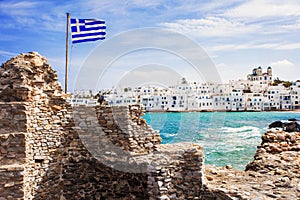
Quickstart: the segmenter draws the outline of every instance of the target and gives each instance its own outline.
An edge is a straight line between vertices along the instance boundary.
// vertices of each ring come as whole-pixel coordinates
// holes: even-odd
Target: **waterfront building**
[[[175,85],[170,86],[166,88],[162,88],[151,86],[143,86],[136,88],[125,87],[123,88],[115,88],[109,91],[102,92],[109,105],[124,106],[130,104],[140,103],[145,107],[146,111],[266,111],[283,110],[300,109],[300,81],[294,82],[288,89],[282,84],[272,86],[273,79],[272,72],[272,68],[268,67],[265,73],[261,72],[263,68],[259,67],[252,70],[252,74],[247,75],[247,79],[243,80],[231,81],[225,84],[215,83],[210,83],[188,82],[184,77]],[[93,104],[94,100],[89,103],[84,100],[92,97],[91,91],[83,91],[74,93],[74,98],[80,99],[73,99],[72,105]]]
[[[263,99],[264,99],[262,94],[260,93],[245,93],[245,98],[246,102],[245,107],[245,111],[262,111],[263,103]]]
[[[290,90],[284,90],[280,92],[280,97],[279,95],[280,101],[280,107],[281,105],[280,109],[283,110],[292,110],[292,106],[291,95]]]
[[[270,111],[279,110],[281,109],[280,104],[280,95],[284,90],[285,92],[285,87],[281,84],[282,85],[274,86],[269,86],[267,90],[265,91],[264,95],[265,99],[263,107],[264,112],[265,111]]]
[[[213,107],[213,100],[211,95],[209,94],[205,94],[207,95],[201,94],[203,95],[197,95],[195,96],[199,111],[210,111],[214,110]]]
[[[290,88],[291,92],[291,97],[292,109],[300,109],[300,81],[297,81],[293,83]]]
[[[231,93],[230,94],[231,111],[243,111],[245,110],[245,106],[244,102],[245,102],[244,98],[244,94],[242,89],[233,89]]]

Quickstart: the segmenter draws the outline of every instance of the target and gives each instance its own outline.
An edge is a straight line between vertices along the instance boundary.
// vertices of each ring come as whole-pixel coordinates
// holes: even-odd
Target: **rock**
[[[161,187],[163,186],[163,182],[161,181],[157,181],[158,186]]]
[[[206,174],[206,178],[208,181],[212,181],[213,180],[213,176],[207,175]]]
[[[300,131],[300,125],[297,121],[297,120],[293,118],[291,119],[287,120],[292,122],[288,122],[276,121],[274,122],[269,125],[269,128],[282,128],[284,131],[289,132],[295,132]]]
[[[283,128],[284,131],[289,132],[295,132],[300,131],[300,125],[296,122],[292,122],[290,123],[284,123]]]
[[[280,121],[276,121],[272,123],[269,125],[269,128],[282,128],[283,123]]]
[[[299,121],[295,118],[291,118],[289,119],[287,120],[289,121]]]

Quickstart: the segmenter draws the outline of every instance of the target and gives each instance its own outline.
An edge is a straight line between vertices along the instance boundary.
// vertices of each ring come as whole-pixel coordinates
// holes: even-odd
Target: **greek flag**
[[[105,33],[106,29],[105,21],[101,20],[89,19],[79,19],[71,18],[70,21],[71,26],[72,42],[73,44],[77,43],[101,40],[105,39],[106,31]]]

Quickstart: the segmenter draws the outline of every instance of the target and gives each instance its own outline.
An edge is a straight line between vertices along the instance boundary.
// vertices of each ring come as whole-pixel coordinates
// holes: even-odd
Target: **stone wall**
[[[22,170],[23,180],[22,190],[24,199],[33,199],[39,193],[44,192],[42,190],[50,185],[58,185],[59,175],[55,170],[49,170],[50,166],[58,165],[57,157],[63,136],[62,128],[61,124],[66,120],[62,117],[66,112],[66,105],[60,85],[57,81],[57,76],[48,63],[45,58],[33,52],[26,54],[22,54],[8,61],[1,66],[0,73],[1,77],[0,84],[0,102],[1,112],[0,121],[1,134],[15,132],[24,138],[22,154],[25,154],[25,159],[18,164]],[[44,181],[45,177],[50,177],[48,182]],[[56,193],[60,190],[58,189],[52,193]],[[15,151],[20,147],[14,147]],[[15,194],[11,190],[11,195]]]
[[[0,198],[5,199],[187,199],[200,198],[205,188],[204,177],[202,173],[203,161],[203,149],[199,146],[194,144],[160,145],[161,139],[158,133],[148,126],[141,117],[143,110],[141,106],[121,107],[113,107],[103,106],[95,108],[84,108],[80,107],[72,109],[66,101],[67,96],[63,93],[55,73],[47,62],[45,58],[34,52],[22,54],[10,60],[2,65],[0,71],[0,105],[1,109],[0,120],[1,161]]]
[[[75,123],[79,134],[78,143],[82,142],[93,156],[101,167],[102,170],[97,176],[94,170],[91,174],[94,177],[100,176],[98,183],[105,188],[110,188],[109,192],[99,193],[101,197],[114,199],[118,198],[127,199],[196,199],[204,196],[211,197],[211,193],[207,189],[203,173],[203,148],[198,145],[190,143],[181,143],[170,145],[165,145],[159,144],[161,140],[159,134],[146,124],[142,123],[138,124],[140,120],[131,120],[137,118],[132,116],[132,108],[136,114],[138,107],[116,107],[102,106],[96,108],[96,115],[94,108],[86,107],[77,107],[73,109]],[[132,183],[128,189],[123,190],[123,181]],[[74,170],[80,175],[84,169],[77,165]],[[111,182],[118,183],[115,189],[111,188]],[[82,181],[76,180],[71,185],[77,184]],[[83,185],[82,190],[84,190],[86,182],[83,181]],[[81,159],[87,159],[85,154]],[[68,164],[67,168],[71,165]]]
[[[120,146],[126,151],[133,152],[139,154],[145,154],[153,152],[155,144],[160,144],[162,140],[158,132],[154,130],[143,121],[142,121],[140,116],[142,111],[140,106],[131,106],[128,108],[127,106],[115,107],[102,106],[96,108],[97,117],[100,125],[102,129],[110,139],[111,142],[115,145]]]
[[[0,134],[0,196],[5,197],[12,200],[17,199],[21,199],[23,196],[23,192],[22,188],[23,184],[23,164],[26,158],[25,155],[25,135],[22,133],[8,133],[4,134]]]

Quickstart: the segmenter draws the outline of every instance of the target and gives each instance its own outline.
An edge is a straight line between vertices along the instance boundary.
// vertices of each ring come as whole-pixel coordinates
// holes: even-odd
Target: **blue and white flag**
[[[70,19],[72,39],[73,44],[77,43],[101,40],[105,39],[106,31],[105,33],[106,29],[105,21],[101,20],[89,19],[77,19],[74,18]]]

